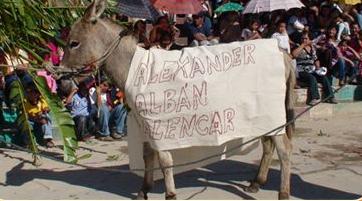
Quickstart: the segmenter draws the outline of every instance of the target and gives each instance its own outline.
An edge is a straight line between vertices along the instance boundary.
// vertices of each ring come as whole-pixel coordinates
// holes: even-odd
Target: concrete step
[[[321,103],[310,110],[300,117],[300,119],[305,119],[303,120],[310,119],[317,119],[329,117],[338,115],[342,115],[361,114],[362,112],[362,101],[358,101],[356,102],[343,102],[336,104]],[[295,107],[296,116],[297,115],[306,110],[309,106],[303,105],[305,106],[299,106]]]
[[[362,99],[362,85],[346,85],[336,93],[335,96],[338,101],[361,101]],[[296,101],[297,105],[303,105],[306,103],[307,97],[307,90],[306,88],[302,88],[300,89],[296,89],[294,90],[297,97],[296,96]],[[323,89],[319,88],[319,93],[322,94],[322,90]]]

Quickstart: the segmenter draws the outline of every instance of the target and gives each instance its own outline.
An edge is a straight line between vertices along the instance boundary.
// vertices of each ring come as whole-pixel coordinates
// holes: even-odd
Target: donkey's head
[[[67,45],[64,50],[64,57],[61,65],[66,68],[71,68],[75,70],[78,70],[85,67],[93,61],[99,58],[104,54],[107,49],[115,39],[121,28],[104,19],[99,18],[106,8],[106,0],[94,0],[87,8],[83,17],[76,22],[71,28],[67,41]]]

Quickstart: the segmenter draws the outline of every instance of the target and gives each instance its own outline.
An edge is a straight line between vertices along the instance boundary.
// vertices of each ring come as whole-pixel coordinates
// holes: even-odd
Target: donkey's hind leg
[[[263,153],[259,168],[258,173],[254,180],[251,182],[250,186],[245,189],[245,191],[249,192],[254,193],[258,192],[259,190],[260,185],[262,185],[266,183],[269,170],[269,167],[271,163],[273,154],[274,153],[275,145],[271,137],[263,137],[261,138],[263,149]]]
[[[164,180],[165,184],[166,192],[165,198],[168,200],[172,200],[176,199],[176,190],[175,185],[173,172],[173,168],[167,168],[173,165],[173,161],[171,153],[168,151],[160,151],[156,153],[158,153],[159,163],[162,170],[162,172],[164,176]]]
[[[148,198],[147,194],[152,188],[154,183],[153,174],[153,170],[148,170],[150,171],[145,171],[144,176],[144,178],[141,190],[138,192],[137,199],[139,200],[143,200],[143,199],[147,200]],[[151,148],[150,144],[146,142],[146,143],[143,144],[143,157],[145,165],[145,169],[153,169],[154,167],[154,162],[156,154],[156,152]]]
[[[281,181],[279,193],[279,199],[289,199],[290,193],[290,169],[291,163],[290,159],[292,148],[291,140],[288,138],[286,134],[282,135],[274,136],[272,138],[275,144],[280,162],[281,168]]]

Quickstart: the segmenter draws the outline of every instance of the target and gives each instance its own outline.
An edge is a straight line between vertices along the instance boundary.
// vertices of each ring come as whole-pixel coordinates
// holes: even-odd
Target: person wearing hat
[[[206,17],[204,17],[204,15],[201,11],[201,13],[194,15],[192,15],[193,22],[192,23],[188,25],[189,33],[189,41],[191,41],[190,46],[194,46],[193,47],[197,46],[214,45],[218,43],[218,40],[212,35],[211,24],[209,21],[210,19]]]

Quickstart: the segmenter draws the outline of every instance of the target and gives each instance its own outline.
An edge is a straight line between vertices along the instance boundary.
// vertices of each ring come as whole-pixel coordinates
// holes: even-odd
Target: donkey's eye
[[[77,41],[72,41],[69,43],[69,47],[73,49],[74,48],[78,47],[80,43]]]

